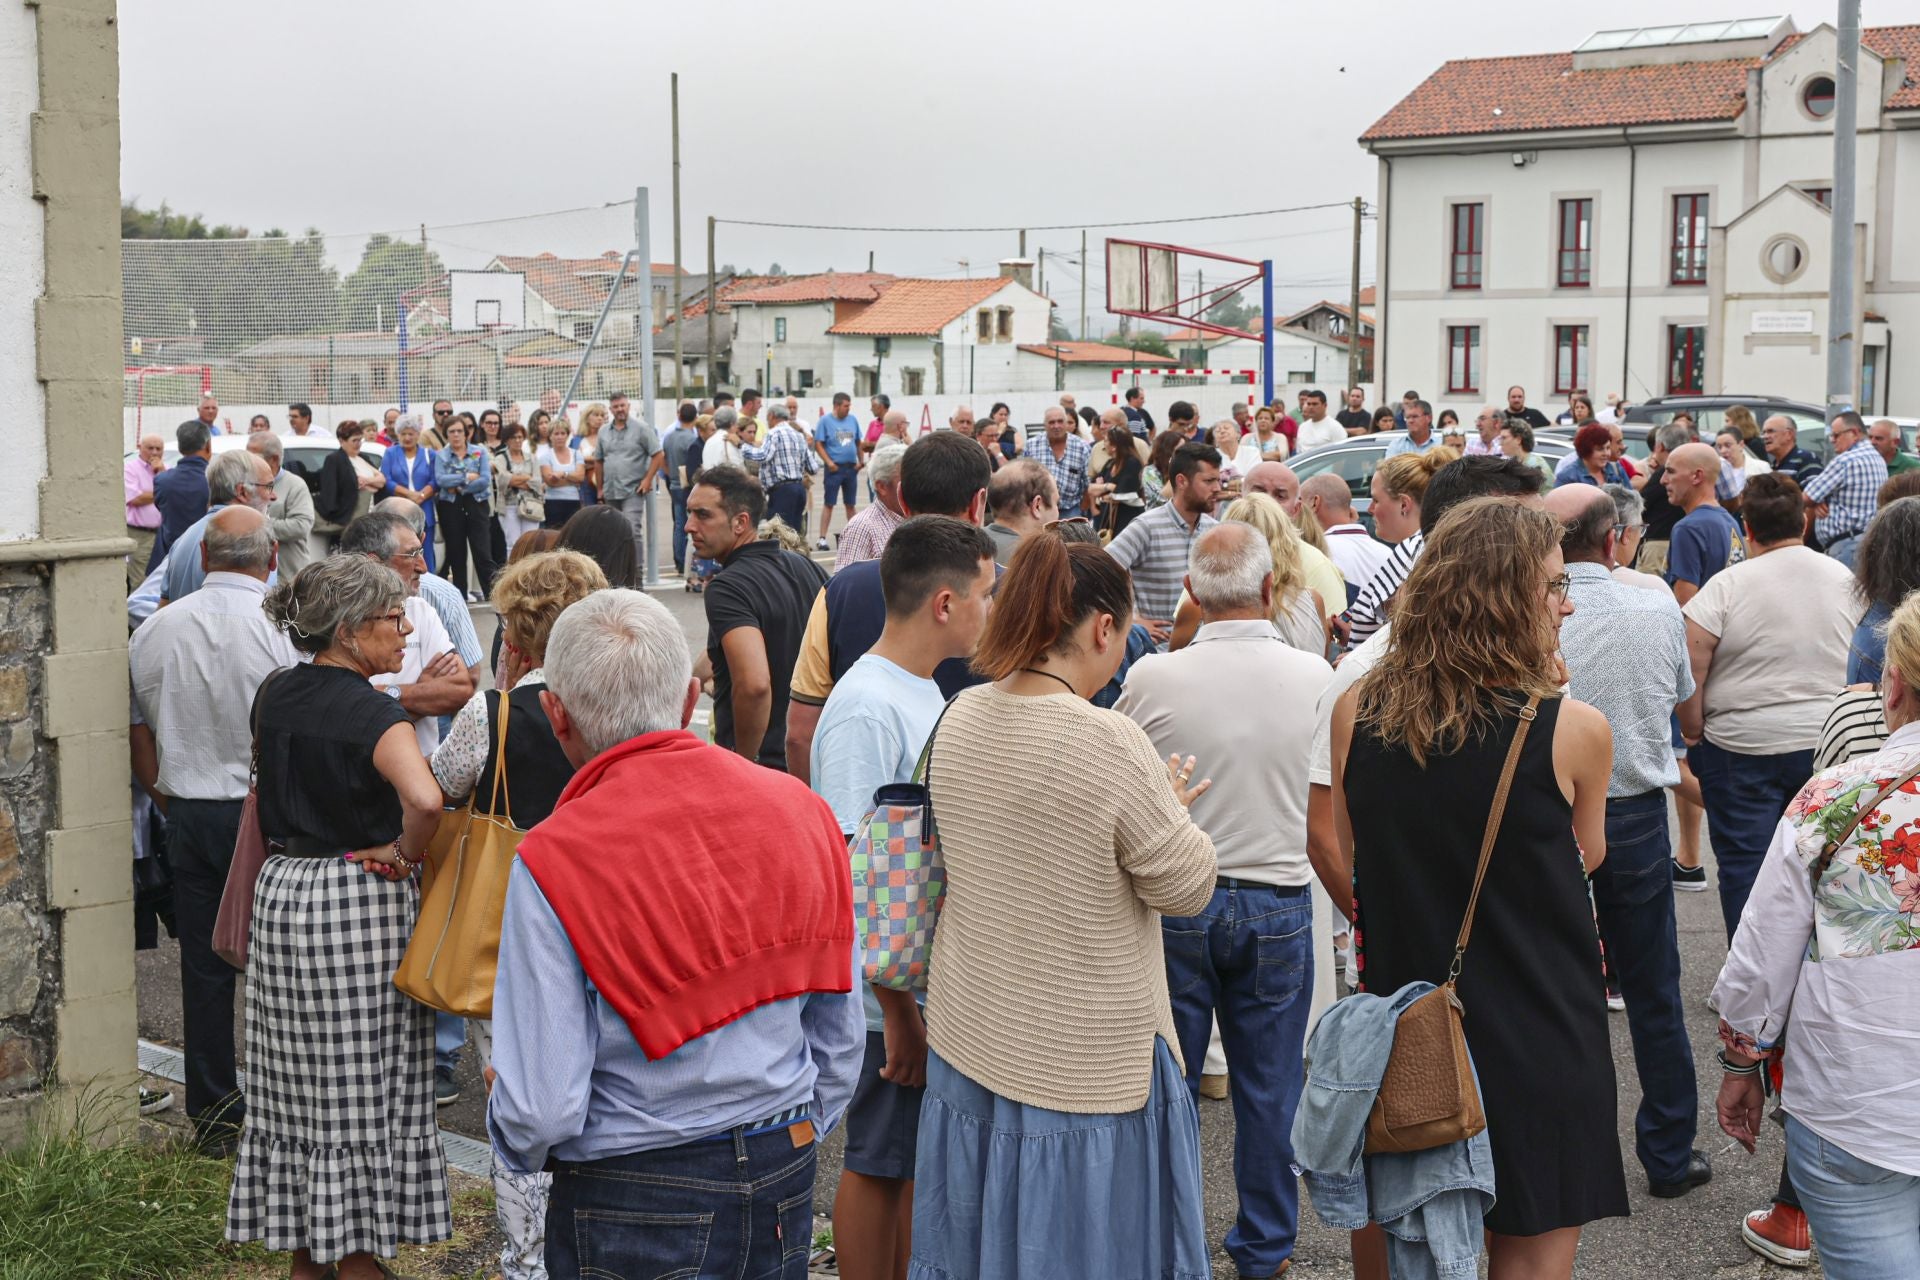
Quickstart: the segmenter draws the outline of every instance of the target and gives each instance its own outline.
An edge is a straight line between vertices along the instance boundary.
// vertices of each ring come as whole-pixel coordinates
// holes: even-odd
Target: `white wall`
[[[734,379],[744,386],[755,386],[765,392],[769,385],[792,389],[796,383],[789,370],[811,369],[820,386],[832,382],[836,347],[826,331],[834,322],[834,308],[831,302],[795,304],[740,305],[730,311],[734,326],[731,365]],[[774,342],[775,318],[786,318],[787,336],[785,342]],[[770,378],[766,373],[766,347],[772,346]]]
[[[0,406],[0,447],[9,461],[0,471],[0,542],[34,538],[40,530],[39,486],[46,473],[45,391],[37,377],[35,303],[45,289],[44,211],[32,192],[31,117],[38,108],[38,48],[34,8],[19,4],[0,4],[0,280],[5,282],[5,301],[0,306]]]

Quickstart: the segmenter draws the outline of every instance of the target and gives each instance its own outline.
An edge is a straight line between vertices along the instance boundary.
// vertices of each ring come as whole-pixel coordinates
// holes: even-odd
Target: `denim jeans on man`
[[[1642,1097],[1636,1118],[1636,1152],[1652,1183],[1678,1183],[1687,1175],[1698,1110],[1695,1075],[1679,985],[1680,971],[1671,873],[1666,791],[1657,789],[1638,796],[1609,798],[1606,803],[1606,859],[1592,875],[1592,889],[1601,935],[1624,997]]]
[[[1830,1280],[1909,1280],[1920,1275],[1920,1177],[1889,1170],[1858,1158],[1788,1116],[1786,1123],[1788,1165],[1817,1246],[1824,1275]]]
[[[766,508],[768,516],[778,516],[795,532],[804,532],[807,489],[803,482],[796,479],[777,483],[766,491]]]
[[[467,1031],[465,1020],[459,1016],[442,1011],[435,1011],[435,1069],[451,1072],[456,1069],[460,1052],[466,1042]]]
[[[799,1280],[806,1275],[812,1239],[815,1147],[810,1140],[797,1148],[788,1128],[748,1136],[740,1130],[703,1142],[577,1164],[555,1162],[546,1233],[546,1264],[550,1280],[572,1280],[581,1276],[770,1277]]]
[[[1196,1095],[1216,1012],[1227,1060],[1235,1122],[1234,1176],[1240,1211],[1224,1247],[1243,1276],[1272,1276],[1291,1256],[1298,1228],[1298,1183],[1292,1168],[1291,1132],[1303,1082],[1303,1053],[1313,974],[1311,898],[1307,886],[1281,888],[1224,879],[1203,914],[1163,919],[1163,939],[1173,1017],[1190,1090]]]
[[[683,572],[687,571],[687,549],[689,540],[685,527],[687,520],[687,501],[690,490],[669,488],[671,502],[673,526],[672,542],[674,554],[674,568]]]
[[[1731,941],[1743,909],[1778,824],[1787,807],[1813,773],[1811,749],[1765,755],[1751,755],[1727,751],[1704,740],[1689,749],[1688,761],[1700,785],[1718,872],[1718,885],[1727,937]]]
[[[238,972],[212,952],[212,935],[233,854],[242,808],[242,801],[173,799],[166,810],[169,827],[168,855],[173,873],[175,924],[179,943],[185,1051],[186,1109],[199,1137],[214,1143],[236,1138],[245,1113],[235,1064],[234,997]]]

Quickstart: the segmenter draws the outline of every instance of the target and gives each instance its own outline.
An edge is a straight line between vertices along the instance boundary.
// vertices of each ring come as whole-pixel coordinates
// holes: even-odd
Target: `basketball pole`
[[[641,297],[647,302],[638,327],[640,331],[642,422],[651,429],[655,426],[655,363],[651,306],[652,285],[648,188],[637,188],[635,204],[635,245],[632,251],[637,257],[642,288]],[[644,585],[649,588],[659,587],[658,544],[655,516],[655,488],[649,488],[643,497],[644,543]],[[609,303],[618,292],[617,285],[610,294]],[[676,339],[680,327],[676,323]],[[680,376],[676,369],[676,384]]]
[[[674,272],[674,397],[677,403],[683,397],[682,268],[681,213],[681,174],[678,95],[678,77],[676,72],[671,74],[672,179]],[[648,291],[642,296],[648,318],[648,327],[652,328],[652,305],[649,279]],[[647,542],[651,550],[651,535]]]
[[[1274,397],[1274,322],[1273,264],[1272,260],[1262,260],[1261,268],[1263,325],[1262,330],[1262,376],[1263,404],[1272,405]]]

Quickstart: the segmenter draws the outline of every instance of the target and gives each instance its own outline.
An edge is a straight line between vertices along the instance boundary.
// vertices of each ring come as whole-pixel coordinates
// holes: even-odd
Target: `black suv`
[[[1650,451],[1646,440],[1651,428],[1668,423],[1681,409],[1691,414],[1702,441],[1710,442],[1723,424],[1726,408],[1738,404],[1750,409],[1761,426],[1769,417],[1783,414],[1794,420],[1799,445],[1824,462],[1830,460],[1831,452],[1824,412],[1819,406],[1766,396],[1709,395],[1668,395],[1632,404],[1623,421],[1623,436],[1630,456],[1643,457]]]

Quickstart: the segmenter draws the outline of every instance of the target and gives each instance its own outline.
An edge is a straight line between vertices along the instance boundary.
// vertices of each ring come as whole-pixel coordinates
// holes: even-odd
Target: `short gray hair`
[[[1656,443],[1670,452],[1692,442],[1694,433],[1686,426],[1676,423],[1670,422],[1657,428],[1654,434]]]
[[[868,465],[868,475],[871,483],[890,483],[898,479],[901,466],[907,449],[902,447],[895,447],[886,449],[876,449]]]
[[[581,741],[595,754],[647,733],[680,729],[692,668],[690,653],[681,627],[663,604],[639,591],[611,587],[592,594],[565,609],[553,625],[544,662],[549,688],[565,709]]]
[[[401,416],[396,423],[395,429],[396,433],[410,429],[417,431],[423,430],[422,418],[416,413],[408,413]]]
[[[233,571],[242,572],[265,571],[273,557],[274,543],[270,526],[265,517],[241,508],[252,516],[251,527],[240,533],[230,532],[220,517],[223,513],[216,513],[208,520],[203,537],[207,571]]]
[[[790,415],[784,404],[774,403],[767,406],[766,412],[769,424],[776,422],[790,420]]]
[[[217,505],[229,504],[237,500],[237,491],[240,486],[255,486],[257,456],[243,449],[219,454],[209,463],[206,472],[210,504]]]
[[[406,521],[416,534],[425,535],[425,514],[422,505],[399,495],[376,502],[371,510],[374,512],[395,515]]]
[[[246,444],[247,450],[265,458],[276,461],[281,459],[284,451],[282,442],[276,433],[269,431],[252,433],[248,436]]]
[[[331,647],[342,626],[350,630],[405,603],[406,591],[398,574],[385,564],[361,556],[337,555],[310,563],[291,579],[283,577],[267,596],[262,606],[270,621],[285,632],[297,650],[316,655]]]
[[[737,409],[731,405],[725,405],[714,411],[711,418],[711,423],[714,429],[720,431],[726,431],[732,429],[737,422],[739,417]]]
[[[1645,503],[1641,494],[1627,485],[1607,484],[1602,488],[1615,505],[1615,523],[1631,527],[1642,523]]]
[[[1204,610],[1250,608],[1262,605],[1262,582],[1273,573],[1273,556],[1265,538],[1253,526],[1228,520],[1204,532],[1194,540],[1188,564],[1189,587],[1196,603]]]

